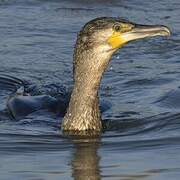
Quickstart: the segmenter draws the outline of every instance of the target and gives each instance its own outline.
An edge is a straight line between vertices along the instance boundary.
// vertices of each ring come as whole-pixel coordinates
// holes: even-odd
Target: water
[[[0,179],[5,180],[35,180],[83,179],[133,180],[138,179],[178,180],[180,175],[180,157],[179,153],[180,147],[180,67],[180,35],[179,31],[180,27],[180,2],[176,0],[172,1],[164,0],[160,1],[152,0],[148,2],[132,1],[79,0],[75,1],[45,0],[0,0],[0,7],[0,68],[0,72],[24,79],[37,85],[40,89],[53,83],[57,85],[63,84],[67,87],[72,86],[72,58],[73,48],[77,33],[85,22],[99,16],[121,16],[135,22],[149,24],[164,24],[171,28],[173,35],[169,38],[153,38],[130,43],[116,53],[113,57],[111,64],[102,81],[101,88],[101,99],[109,102],[111,108],[103,113],[103,119],[107,121],[107,130],[98,138],[91,138],[87,139],[64,137],[61,132],[59,126],[61,119],[54,114],[44,111],[35,112],[18,121],[10,120],[6,114],[0,113]],[[5,108],[7,98],[10,92],[0,89],[1,111]]]

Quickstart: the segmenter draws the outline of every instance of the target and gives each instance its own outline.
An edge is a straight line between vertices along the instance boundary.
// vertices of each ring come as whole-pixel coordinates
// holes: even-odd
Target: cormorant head
[[[84,50],[95,48],[98,52],[98,48],[101,51],[116,51],[117,49],[122,47],[122,46],[130,41],[143,38],[157,36],[168,36],[170,35],[170,31],[167,27],[159,25],[142,25],[136,24],[126,20],[120,18],[104,17],[100,17],[102,18],[97,18],[89,22],[84,26],[80,32],[78,37],[79,43],[80,44],[82,45]]]

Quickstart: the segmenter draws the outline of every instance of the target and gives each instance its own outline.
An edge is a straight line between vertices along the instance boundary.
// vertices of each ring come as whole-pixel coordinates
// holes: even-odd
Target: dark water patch
[[[160,96],[159,101],[158,99],[155,103],[162,107],[164,107],[170,109],[180,109],[180,93],[179,89],[175,90],[172,90],[168,92],[161,97]]]
[[[159,85],[167,84],[167,83],[172,81],[174,79],[163,79],[157,78],[159,79],[137,79],[126,82],[123,84],[127,87],[136,86],[144,86],[142,87],[146,86]]]
[[[4,5],[5,7],[12,6],[12,7],[16,6],[14,7],[19,6],[26,8],[28,7],[26,7],[27,5],[30,6],[38,7],[36,6],[41,4],[37,1],[35,0],[28,0],[25,2],[22,0],[1,0],[0,2],[0,6],[1,4],[3,8]]]
[[[143,134],[154,133],[155,135],[156,131],[160,136],[160,132],[169,131],[172,129],[172,131],[176,129],[176,130],[180,128],[179,117],[180,119],[180,114],[163,113],[155,116],[139,119],[133,119],[125,118],[121,116],[120,115],[119,120],[107,120],[105,121],[106,125],[106,130],[109,131],[117,131],[120,136],[126,136],[138,134]]]
[[[117,142],[119,143],[113,142],[105,142],[101,145],[106,149],[109,150],[109,146],[112,152],[113,151],[118,151],[118,150],[123,152],[125,151],[129,152],[133,152],[137,150],[140,151],[147,151],[158,150],[156,149],[162,150],[166,148],[168,148],[172,149],[178,146],[179,146],[180,142],[179,144],[180,137],[174,137],[172,138],[167,138],[151,139],[141,140],[127,141]]]
[[[62,17],[67,18],[72,18],[70,17],[75,16],[80,18],[81,17],[83,19],[87,19],[87,17],[85,16],[94,17],[98,15],[99,16],[112,16],[112,11],[110,10],[105,9],[107,8],[81,8],[77,7],[75,8],[61,7],[54,10],[56,11],[56,12],[61,14]]]

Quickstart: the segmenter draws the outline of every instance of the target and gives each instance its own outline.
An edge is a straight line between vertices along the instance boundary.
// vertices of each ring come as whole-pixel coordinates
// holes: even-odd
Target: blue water
[[[98,138],[72,138],[63,136],[60,127],[61,118],[52,113],[43,110],[33,113],[18,121],[13,120],[3,113],[10,91],[0,90],[0,133],[0,180],[36,180],[83,179],[133,180],[137,179],[156,180],[179,180],[180,172],[180,70],[180,2],[176,0],[171,1],[165,0],[138,1],[102,0],[71,0],[67,1],[53,0],[0,0],[0,73],[5,73],[23,79],[37,85],[42,93],[44,88],[54,84],[58,86],[64,85],[67,89],[72,86],[72,55],[77,33],[86,22],[96,17],[103,16],[118,16],[127,18],[134,22],[144,24],[163,24],[171,28],[173,36],[166,38],[153,38],[130,43],[117,52],[113,57],[109,67],[102,80],[100,93],[103,100],[109,102],[111,108],[103,113],[103,119],[108,122],[106,131]]]

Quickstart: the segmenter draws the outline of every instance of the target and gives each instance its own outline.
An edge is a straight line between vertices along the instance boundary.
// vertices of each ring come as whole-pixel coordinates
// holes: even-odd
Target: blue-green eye
[[[122,28],[120,24],[115,24],[113,27],[113,29],[117,32],[121,31]]]

